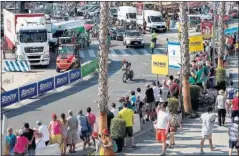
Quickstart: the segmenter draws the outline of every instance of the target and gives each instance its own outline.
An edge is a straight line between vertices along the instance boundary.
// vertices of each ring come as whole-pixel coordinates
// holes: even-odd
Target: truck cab
[[[122,22],[131,23],[136,23],[136,15],[137,11],[135,7],[127,6],[122,6],[118,8],[118,12],[117,17],[118,21]]]

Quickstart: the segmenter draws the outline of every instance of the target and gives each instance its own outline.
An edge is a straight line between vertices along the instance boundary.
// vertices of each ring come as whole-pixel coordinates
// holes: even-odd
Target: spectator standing
[[[49,132],[46,125],[42,124],[43,123],[39,120],[35,123],[39,126],[38,130],[39,134],[40,132],[42,136],[42,139],[45,143],[46,147],[49,143],[49,141],[50,135],[49,137]]]
[[[163,103],[159,105],[158,104],[157,111],[157,121],[154,122],[156,130],[156,140],[160,142],[162,142],[162,153],[159,155],[165,155],[165,153],[167,148],[166,139],[167,141],[167,136],[170,124],[170,117],[168,113],[166,111],[166,105],[167,104]]]
[[[84,115],[82,110],[79,110],[78,114],[80,115],[77,116],[79,127],[80,137],[84,143],[83,148],[84,151],[87,144],[88,144],[89,147],[90,145],[89,137],[91,130],[90,131],[91,127],[92,126],[90,126],[88,117]]]
[[[115,117],[113,113],[112,112],[108,110],[107,115],[107,129],[110,130],[111,122],[111,120]],[[109,132],[110,132],[110,131],[109,130]]]
[[[131,141],[131,147],[134,147],[134,142],[133,131],[134,117],[134,113],[131,109],[127,108],[127,103],[124,103],[123,106],[124,106],[122,110],[118,113],[118,116],[124,120],[125,120],[126,124],[126,134],[124,142],[124,146],[126,146],[127,140],[126,141],[127,137],[130,137]]]
[[[119,110],[116,108],[116,104],[114,103],[111,104],[112,108],[111,111],[114,115],[114,117],[117,117],[118,115]]]
[[[96,118],[95,113],[94,115],[91,111],[91,109],[89,106],[86,111],[87,111],[86,117],[87,115],[88,119],[88,120],[91,127],[90,130],[91,130],[90,133],[90,137],[91,135],[92,137],[92,132],[94,131],[94,125],[96,122]],[[92,139],[95,147],[95,139],[94,140],[93,136]]]
[[[140,121],[143,123],[145,123],[144,117],[145,113],[145,107],[143,102],[142,101],[141,94],[141,90],[142,89],[138,88],[137,89],[136,103],[137,113],[138,113],[140,117]]]
[[[218,117],[219,125],[220,126],[224,125],[225,121],[226,111],[225,106],[226,108],[225,104],[226,106],[226,101],[225,92],[222,90],[220,90],[219,93],[219,95],[217,96],[215,105],[218,113]]]
[[[96,142],[96,143],[95,147],[96,151],[95,155],[100,155],[100,148],[102,147],[102,143],[101,138],[100,138],[98,133],[97,132],[93,132],[92,134],[92,138],[93,136],[94,138]]]
[[[233,120],[233,121],[230,127],[228,132],[229,136],[229,156],[232,156],[232,152],[235,147],[237,150],[238,156],[239,154],[239,130],[238,131],[239,127],[238,125],[239,123],[239,118],[237,117],[236,116]]]
[[[237,91],[236,95],[232,101],[232,113],[231,118],[232,116],[232,121],[233,121],[235,117],[239,117],[239,91]]]
[[[170,88],[170,87],[173,83],[174,78],[173,75],[170,75],[168,80],[167,81],[166,85]]]
[[[136,98],[135,91],[131,91],[131,95],[130,102],[131,100],[132,109],[135,113],[136,111],[136,105],[135,107],[136,103]]]
[[[69,152],[71,153],[75,153],[75,144],[77,143],[78,139],[77,131],[78,129],[78,120],[76,116],[74,116],[72,110],[68,110],[68,115],[69,115],[67,119],[68,126],[67,131],[67,143],[70,147]]]
[[[36,150],[40,149],[44,149],[42,148],[46,147],[45,142],[42,138],[43,138],[42,133],[39,132],[38,129],[34,128],[33,131],[34,129],[34,133],[36,144]]]
[[[152,120],[156,117],[154,116],[153,115],[153,111],[155,108],[155,103],[154,103],[155,101],[153,89],[151,88],[149,84],[147,84],[146,87],[145,97],[144,99],[146,106],[146,110],[147,116],[146,121]]]
[[[7,154],[12,155],[14,154],[14,147],[16,143],[16,137],[13,133],[13,129],[12,128],[8,128],[7,131],[8,135],[7,133],[6,140],[6,150],[5,148],[6,152],[5,150],[5,155],[9,155]]]
[[[61,116],[61,121],[60,119],[62,127],[63,142],[62,145],[63,143],[62,151],[62,155],[65,155],[66,154],[67,144],[67,134],[68,122],[67,121],[64,113],[62,113]]]
[[[174,79],[172,84],[169,89],[170,89],[170,93],[172,97],[179,98],[178,95],[179,97],[179,92],[180,88],[179,90],[178,80],[176,79]]]
[[[226,87],[226,99],[227,97],[226,104],[226,112],[228,117],[229,117],[231,113],[230,114],[231,110],[231,107],[232,101],[234,97],[235,92],[235,88],[233,87],[233,83],[234,82],[230,81],[230,85],[227,89]]]
[[[99,155],[114,156],[115,156],[115,152],[113,150],[113,142],[109,134],[109,131],[106,129],[105,128],[102,132],[102,138],[101,136],[102,144],[102,145],[100,149]]]
[[[203,63],[203,68],[202,69],[203,71],[201,76],[203,88],[204,93],[208,92],[207,91],[207,83],[208,79],[209,69],[207,65],[205,64],[207,63]]]
[[[199,151],[203,154],[204,153],[203,148],[205,139],[208,139],[209,140],[209,144],[212,152],[214,149],[214,148],[212,144],[212,133],[213,125],[215,121],[215,114],[214,116],[212,112],[213,108],[212,107],[208,107],[207,112],[202,114],[200,118],[200,119],[202,123],[202,136],[200,145],[201,147],[201,151]]]
[[[24,131],[23,129],[20,129],[17,134],[16,145],[15,143],[14,150],[14,154],[17,155],[23,155],[27,154],[29,143],[29,142],[28,138],[23,135]]]
[[[35,151],[36,147],[35,138],[33,129],[30,128],[28,123],[24,123],[24,130],[23,137],[24,135],[27,139],[28,137],[29,144],[27,153],[32,156],[32,155],[34,156],[35,155]]]
[[[162,87],[160,87],[159,92],[159,98],[160,104],[165,103],[167,107],[168,102],[168,98],[170,93],[170,91],[168,87],[165,82],[165,81],[164,79]]]
[[[126,96],[125,98],[127,105],[128,108],[132,109],[132,104],[129,97],[130,96]]]
[[[210,63],[209,72],[209,76],[210,88],[214,89],[212,88],[214,88],[214,85],[215,81],[214,83],[215,75],[215,66],[214,68],[213,63]]]
[[[155,102],[159,102],[159,88],[156,84],[156,82],[154,82],[152,83],[153,89],[154,94]]]

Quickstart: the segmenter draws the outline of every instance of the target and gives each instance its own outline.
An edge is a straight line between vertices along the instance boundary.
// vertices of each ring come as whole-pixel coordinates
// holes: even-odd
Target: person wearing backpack
[[[226,108],[227,116],[230,117],[231,107],[232,101],[234,97],[235,92],[235,88],[233,87],[233,83],[234,82],[230,81],[230,85],[226,90],[226,100],[227,98],[226,103]]]
[[[89,123],[89,124],[91,128],[90,129],[90,133],[89,131],[90,135],[91,137],[92,135],[93,130],[94,132],[94,125],[96,121],[96,118],[95,113],[94,115],[91,111],[91,109],[89,106],[86,111],[87,111],[86,117],[87,115]],[[95,146],[95,140],[93,136],[92,139]]]

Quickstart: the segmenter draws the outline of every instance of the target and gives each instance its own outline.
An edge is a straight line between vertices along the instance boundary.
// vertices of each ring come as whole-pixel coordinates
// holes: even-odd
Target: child
[[[97,132],[93,132],[92,135],[92,136],[95,140],[96,141],[95,148],[96,148],[95,155],[99,155],[99,152],[102,145],[102,141],[101,141],[100,137]]]
[[[154,54],[155,43],[153,39],[151,41],[150,48],[151,54]]]

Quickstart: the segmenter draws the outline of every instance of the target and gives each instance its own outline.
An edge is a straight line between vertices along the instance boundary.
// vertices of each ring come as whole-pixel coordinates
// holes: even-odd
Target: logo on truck
[[[7,29],[10,33],[11,31],[11,23],[8,19],[7,21]]]

